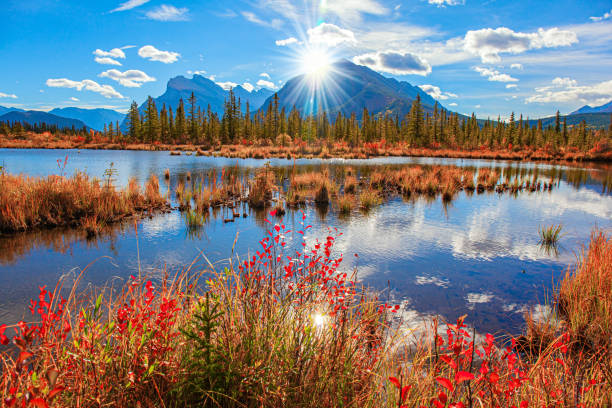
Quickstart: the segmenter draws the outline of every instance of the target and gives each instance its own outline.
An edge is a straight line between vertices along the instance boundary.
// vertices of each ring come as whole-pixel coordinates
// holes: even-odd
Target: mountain
[[[313,90],[313,79],[305,74],[292,78],[278,91],[279,105],[289,111],[295,106],[301,113],[316,114],[320,108],[333,117],[340,112],[348,116],[354,112],[360,120],[364,107],[372,114],[385,113],[404,115],[408,113],[416,96],[420,95],[424,111],[429,112],[433,111],[436,100],[419,88],[406,82],[401,82],[392,78],[388,78],[364,66],[354,64],[345,59],[333,64],[324,81]],[[264,108],[272,101],[271,97],[264,102]]]
[[[32,125],[44,123],[48,125],[54,125],[61,129],[74,127],[76,129],[81,129],[88,126],[80,120],[61,117],[53,114],[41,111],[12,111],[0,116],[0,122],[7,122],[11,123],[16,122],[27,123]]]
[[[85,109],[73,107],[67,107],[65,108],[57,108],[48,112],[51,114],[66,118],[79,120],[86,124],[89,127],[95,130],[102,131],[105,124],[107,125],[111,122],[115,123],[116,121],[122,122],[126,115],[110,109],[104,109],[100,108],[96,109]]]
[[[588,105],[586,105],[575,111],[570,114],[571,115],[585,113],[612,113],[612,100],[606,104],[600,106],[594,107],[592,107]]]
[[[224,104],[230,92],[225,90],[212,80],[196,74],[190,79],[180,76],[173,78],[168,81],[165,93],[155,99],[156,107],[160,110],[164,103],[175,112],[181,97],[186,105],[188,105],[188,100],[193,92],[196,98],[197,103],[204,111],[209,104],[212,111],[222,116],[224,109]],[[263,88],[257,91],[249,92],[240,85],[232,89],[236,96],[240,98],[243,111],[247,100],[249,101],[251,111],[256,111],[273,92]],[[146,102],[140,106],[142,112]]]
[[[610,113],[604,112],[600,113],[586,113],[572,114],[565,116],[560,116],[561,123],[562,125],[564,118],[568,126],[574,126],[579,124],[584,120],[588,126],[596,128],[607,128],[610,124]],[[541,118],[543,128],[550,126],[555,126],[556,116],[551,116],[549,117]],[[533,126],[537,125],[538,119],[534,120],[529,120],[529,125]]]
[[[23,110],[18,108],[12,107],[8,107],[0,106],[0,115],[2,115],[9,112],[15,111],[19,112],[23,112]]]

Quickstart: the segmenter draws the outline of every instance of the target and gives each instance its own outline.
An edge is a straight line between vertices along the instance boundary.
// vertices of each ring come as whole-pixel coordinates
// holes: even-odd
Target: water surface
[[[479,331],[520,331],[523,312],[528,307],[544,303],[552,287],[587,241],[594,226],[612,232],[612,170],[606,165],[575,166],[479,160],[420,158],[383,158],[366,160],[260,160],[186,156],[171,156],[166,152],[125,151],[21,150],[0,149],[0,164],[9,172],[40,176],[80,171],[101,178],[111,162],[117,171],[116,184],[125,185],[132,176],[143,183],[151,173],[163,179],[164,169],[170,169],[171,177],[169,184],[162,183],[162,189],[172,188],[190,172],[192,180],[228,166],[249,174],[267,163],[283,177],[288,177],[291,171],[319,171],[325,168],[333,175],[350,166],[359,174],[366,175],[378,166],[446,165],[499,168],[503,175],[537,178],[555,183],[552,191],[524,192],[515,195],[494,193],[472,194],[461,192],[450,203],[424,198],[408,200],[394,196],[367,214],[356,211],[348,217],[340,217],[333,206],[323,213],[310,206],[303,209],[312,228],[305,234],[308,242],[327,236],[329,228],[337,227],[343,234],[337,241],[336,249],[344,254],[343,268],[350,272],[356,268],[360,280],[387,298],[421,314],[439,314],[448,320],[466,314]],[[175,272],[195,260],[197,264],[204,265],[203,253],[210,262],[221,262],[231,256],[231,249],[237,235],[235,254],[243,257],[257,248],[267,226],[264,213],[246,209],[249,216],[230,223],[223,223],[223,211],[211,215],[203,228],[195,232],[187,230],[182,214],[176,211],[140,221],[137,235],[133,223],[128,222],[110,229],[97,239],[86,240],[83,231],[67,230],[40,231],[0,238],[0,322],[13,322],[23,317],[27,301],[36,295],[38,285],[54,285],[60,276],[74,274],[88,266],[83,279],[92,285],[117,284],[138,271],[139,257],[142,270],[157,277],[165,270]],[[538,227],[553,224],[564,224],[559,254],[544,251],[539,247]],[[292,231],[298,229],[302,213],[290,210],[283,220]],[[57,160],[67,156],[66,169],[59,168]],[[300,236],[289,236],[295,245]]]

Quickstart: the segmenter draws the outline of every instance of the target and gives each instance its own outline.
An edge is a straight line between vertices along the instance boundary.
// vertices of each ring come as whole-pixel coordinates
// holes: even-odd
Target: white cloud
[[[139,70],[128,70],[124,72],[114,69],[110,69],[99,74],[100,77],[104,77],[109,78],[118,82],[125,87],[140,87],[144,83],[148,82],[152,82],[156,80],[155,78],[151,77],[144,72]]]
[[[251,12],[243,11],[241,13],[245,19],[251,22],[265,27],[269,27],[279,29],[283,24],[282,20],[275,18],[269,21],[265,21],[259,18],[258,16]]]
[[[498,82],[517,82],[519,79],[514,78],[507,74],[500,73],[500,72],[491,68],[477,67],[473,67],[473,70],[477,72],[482,76],[487,77],[489,81]]]
[[[515,84],[506,84],[505,88],[506,87],[508,89],[517,88],[517,85]]]
[[[291,44],[294,44],[299,42],[295,37],[291,37],[283,40],[276,40],[275,42],[277,46],[287,46]]]
[[[271,76],[267,73],[264,72],[259,75],[259,76],[264,78],[271,79]]]
[[[145,14],[147,18],[154,20],[161,21],[184,21],[188,20],[188,8],[177,8],[171,5],[162,4],[158,7],[154,9],[149,11]]]
[[[453,102],[448,105],[450,106],[454,106],[452,107],[457,106],[458,106],[458,104],[454,102]]]
[[[383,52],[370,53],[357,56],[353,58],[353,62],[359,65],[363,65],[377,71],[400,75],[413,74],[421,75],[425,76],[431,72],[431,67],[427,61],[415,54],[409,53],[402,53],[395,51],[381,51]]]
[[[77,102],[80,101],[79,99],[75,97],[71,97],[70,100],[73,101]]]
[[[101,85],[96,82],[92,80],[87,79],[80,81],[75,81],[64,78],[57,79],[48,79],[45,84],[50,87],[69,88],[74,88],[81,92],[84,89],[93,92],[98,93],[103,96],[107,98],[124,98],[120,93],[115,90],[112,86],[108,85]]]
[[[311,44],[322,44],[330,47],[334,47],[344,43],[356,44],[355,34],[349,30],[343,29],[333,24],[326,23],[322,23],[315,27],[308,29],[307,33]]]
[[[93,53],[95,56],[100,57],[108,57],[118,59],[116,58],[124,59],[126,58],[125,54],[122,49],[118,48],[114,48],[109,51],[105,51],[100,49],[96,49]]]
[[[246,91],[251,92],[253,91],[255,87],[252,84],[248,82],[244,82],[242,85],[242,86]]]
[[[535,88],[536,94],[526,99],[525,103],[532,103],[537,102],[541,103],[560,102],[579,102],[592,105],[600,105],[609,102],[612,98],[612,80],[601,82],[593,85],[581,86],[574,80],[570,78],[562,78],[558,77],[552,80],[552,85],[548,86]]]
[[[420,88],[435,99],[440,100],[446,100],[450,98],[456,98],[459,96],[458,95],[448,92],[442,92],[440,88],[437,86],[427,84],[425,85],[419,85],[419,89]]]
[[[479,105],[475,105],[475,108],[479,109],[480,107],[481,109],[481,105],[477,104]]]
[[[18,97],[14,94],[9,94],[1,92],[0,93],[0,98],[4,98],[17,99]]]
[[[118,61],[108,57],[95,57],[94,59],[96,63],[102,64],[105,65],[111,65],[122,66],[122,64]]]
[[[227,91],[238,86],[238,84],[230,81],[226,81],[228,82],[216,82],[216,84],[220,86],[222,88]],[[213,79],[211,78],[211,80],[215,80]]]
[[[557,77],[552,80],[552,84],[558,87],[573,87],[577,86],[577,81],[572,79],[568,77],[560,78],[562,77]]]
[[[191,75],[202,75],[202,76],[207,73],[205,70],[199,70],[191,71],[193,70],[188,70],[187,73]]]
[[[566,30],[561,30],[557,27],[546,30],[540,28],[537,32],[529,33],[515,32],[507,27],[500,27],[496,29],[487,28],[478,30],[471,30],[466,33],[464,40],[464,49],[472,54],[480,56],[483,63],[496,63],[501,61],[500,53],[519,54],[531,49],[550,48],[564,46],[569,46],[579,41],[575,32]]]
[[[465,0],[428,0],[428,3],[437,5],[439,7],[443,7],[446,5],[454,6],[455,5],[463,5],[465,4]]]
[[[147,45],[140,48],[138,52],[138,55],[143,58],[148,59],[152,61],[157,61],[162,62],[167,64],[176,62],[180,56],[180,54],[176,52],[166,51],[161,51],[150,45]]]
[[[149,2],[151,0],[129,0],[125,2],[120,4],[119,7],[116,8],[110,11],[113,12],[129,10],[142,5]]]
[[[607,12],[603,14],[603,16],[590,17],[591,20],[596,22],[608,19],[611,17],[612,17],[612,10],[609,12]]]
[[[276,90],[278,87],[272,82],[261,79],[257,81],[256,85],[260,87],[267,88],[272,90]]]
[[[514,63],[510,65],[510,68],[513,69],[523,70],[523,65],[519,63]]]
[[[211,75],[207,78],[210,79],[211,81],[215,81],[216,77],[216,75]]]
[[[385,15],[389,13],[389,10],[376,0],[340,0],[342,1],[335,0],[335,1],[326,1],[326,11],[336,14],[342,21],[346,22],[357,23],[361,22],[363,14],[378,15]]]

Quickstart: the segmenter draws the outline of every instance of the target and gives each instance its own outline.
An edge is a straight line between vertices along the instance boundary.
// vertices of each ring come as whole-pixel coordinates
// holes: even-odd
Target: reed
[[[376,206],[381,204],[382,200],[378,194],[374,189],[366,189],[361,192],[359,197],[360,203],[361,208],[366,211]]]
[[[73,177],[51,176],[43,178],[19,176],[2,173],[0,177],[0,232],[7,233],[42,228],[83,225],[94,231],[97,224],[109,224],[130,216],[154,210],[161,210],[167,208],[167,200],[160,194],[158,177],[151,176],[147,182],[143,194],[135,181],[131,180],[125,189],[118,190],[110,183],[102,183],[96,179],[91,179],[83,173],[76,173]]]
[[[544,246],[554,246],[558,245],[561,236],[562,226],[561,224],[555,225],[554,224],[547,227],[540,227],[539,232],[540,240],[540,244]]]
[[[612,331],[612,238],[600,231],[596,231],[592,233],[588,249],[583,249],[575,267],[568,268],[559,288],[557,303],[560,316],[566,321],[569,331],[573,337],[580,340],[584,346],[590,350],[605,351],[612,354],[612,339],[610,335]]]
[[[346,215],[350,214],[355,204],[355,199],[354,195],[349,194],[345,194],[338,198],[338,206],[340,214],[345,215]]]

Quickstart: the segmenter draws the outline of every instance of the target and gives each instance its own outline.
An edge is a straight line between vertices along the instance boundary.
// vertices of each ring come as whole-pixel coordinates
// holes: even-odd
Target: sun
[[[308,49],[300,56],[300,62],[301,70],[307,75],[315,79],[324,79],[331,69],[332,61],[330,54],[324,50],[320,49]]]

